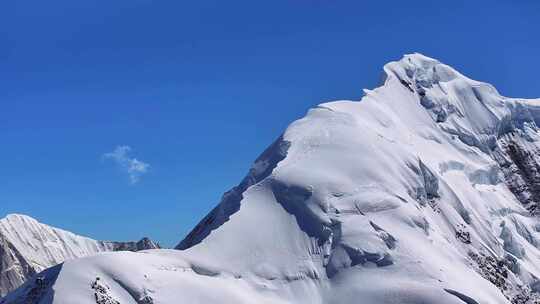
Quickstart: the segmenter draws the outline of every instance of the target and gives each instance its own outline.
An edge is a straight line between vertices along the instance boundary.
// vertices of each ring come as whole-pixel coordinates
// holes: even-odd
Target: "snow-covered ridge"
[[[443,131],[455,135],[466,144],[477,147],[487,153],[495,148],[497,139],[503,135],[517,129],[532,127],[540,121],[540,99],[531,100],[506,98],[500,95],[492,85],[467,78],[447,65],[442,64],[436,60],[417,54],[405,56],[402,61],[387,64],[384,69],[389,78],[396,78],[405,86],[418,95],[421,105],[425,107]]]
[[[538,216],[540,200],[540,101],[502,97],[491,85],[469,79],[450,67],[420,54],[412,54],[384,66],[384,84],[373,90],[367,90],[361,101],[339,101],[321,104],[290,125],[281,137],[258,158],[248,175],[237,187],[225,194],[221,202],[178,246],[179,250],[152,251],[145,254],[111,253],[66,262],[62,267],[45,272],[39,282],[30,282],[6,298],[4,303],[78,303],[82,304],[125,303],[346,303],[427,303],[450,304],[537,303],[540,299],[540,223]]]
[[[20,285],[34,274],[52,266],[59,264],[67,260],[93,255],[100,252],[120,250],[138,250],[158,248],[155,244],[146,239],[141,240],[141,246],[137,249],[137,242],[118,242],[98,241],[40,223],[34,219],[25,215],[11,214],[0,220],[0,296]]]

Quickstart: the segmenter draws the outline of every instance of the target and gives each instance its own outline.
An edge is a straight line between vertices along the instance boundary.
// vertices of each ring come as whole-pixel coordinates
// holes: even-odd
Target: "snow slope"
[[[139,250],[159,248],[146,238],[138,242],[114,242],[98,241],[45,225],[38,222],[34,219],[24,215],[12,214],[0,220],[0,295],[5,294],[19,286],[36,273],[40,272],[47,268],[61,263],[67,260],[92,255],[101,252],[123,250]]]
[[[450,67],[420,54],[413,54],[384,66],[384,83],[374,90],[366,90],[361,101],[339,101],[321,104],[301,119],[291,124],[280,138],[257,159],[247,177],[236,187],[224,195],[220,203],[178,246],[178,250],[158,250],[139,253],[108,253],[67,262],[42,274],[36,281],[28,283],[4,299],[4,303],[104,304],[109,303],[360,303],[427,303],[452,304],[537,303],[540,289],[540,222],[536,216],[540,195],[540,137],[537,126],[540,121],[540,100],[504,98],[490,85],[469,79]]]

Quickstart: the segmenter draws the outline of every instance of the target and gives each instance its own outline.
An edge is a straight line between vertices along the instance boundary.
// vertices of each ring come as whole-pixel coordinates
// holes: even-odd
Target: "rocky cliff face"
[[[158,249],[161,247],[156,243],[154,242],[150,239],[146,237],[136,242],[102,242],[108,245],[106,246],[108,247],[112,246],[112,250],[110,251],[130,251],[135,252],[145,250],[154,249]]]
[[[539,204],[540,206],[540,150],[538,146],[533,144],[524,137],[514,132],[505,135],[499,139],[497,148],[495,152],[496,159],[504,175],[504,179],[508,187],[512,192],[527,209],[531,214],[540,215]]]
[[[36,274],[36,269],[26,260],[12,243],[7,240],[4,236],[0,236],[0,296],[4,295],[8,292],[17,288],[29,278]]]
[[[135,251],[160,248],[146,237],[138,242],[119,242],[97,241],[42,224],[27,216],[21,215],[9,215],[5,218],[0,220],[0,296],[4,295],[18,287],[37,273],[67,260],[92,255],[100,252],[113,251]]]

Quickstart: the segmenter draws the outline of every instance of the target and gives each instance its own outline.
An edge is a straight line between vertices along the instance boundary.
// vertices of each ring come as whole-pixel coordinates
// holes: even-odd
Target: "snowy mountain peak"
[[[35,274],[45,269],[68,260],[93,255],[100,252],[125,250],[134,251],[158,248],[160,247],[147,238],[145,238],[138,242],[118,242],[98,241],[40,223],[33,218],[20,214],[11,214],[0,220],[0,296],[20,285]]]
[[[33,218],[23,214],[13,213],[5,216],[4,218],[0,219],[0,221],[17,221],[21,222],[22,221],[35,222],[37,221]]]
[[[523,132],[536,131],[537,123],[540,119],[539,112],[540,100],[528,100],[507,98],[500,95],[492,85],[467,78],[452,68],[436,60],[420,54],[404,55],[400,61],[387,64],[384,68],[386,77],[386,81],[397,80],[412,94],[416,95],[421,104],[428,112],[442,130],[456,136],[468,145],[477,147],[485,152],[495,149],[497,139],[503,135],[517,129]]]
[[[501,96],[493,86],[467,78],[452,68],[424,55],[412,54],[384,66],[384,84],[374,90],[366,90],[366,96],[360,101],[339,101],[322,104],[309,112],[306,117],[293,123],[285,132],[256,162],[266,164],[266,174],[254,178],[253,169],[243,182],[224,196],[223,200],[177,247],[197,253],[221,249],[220,253],[230,252],[230,257],[261,248],[267,248],[260,256],[271,261],[281,254],[266,243],[278,244],[289,253],[299,246],[308,248],[309,255],[319,255],[323,270],[306,265],[300,267],[331,279],[342,272],[373,283],[374,278],[347,270],[356,265],[374,264],[382,269],[390,265],[392,269],[421,260],[424,265],[413,272],[421,276],[439,277],[438,282],[446,282],[441,291],[459,298],[459,289],[471,295],[478,292],[456,284],[464,274],[460,271],[448,271],[456,258],[489,282],[504,281],[495,284],[506,298],[517,301],[525,291],[518,286],[537,286],[535,265],[515,259],[515,255],[524,257],[524,247],[518,239],[521,234],[533,244],[538,244],[532,236],[537,230],[533,215],[540,202],[539,148],[538,121],[540,100],[513,99]],[[275,227],[279,217],[270,221],[268,207],[274,202],[294,218],[298,228],[316,244],[292,235],[288,229]],[[276,260],[272,265],[278,273],[290,271],[299,265]],[[379,303],[385,302],[377,286],[363,290]],[[227,249],[236,242],[232,231],[242,236],[242,251]],[[514,270],[508,278],[500,279],[496,272]],[[439,269],[445,273],[445,280],[436,272],[420,269],[423,267]],[[508,263],[508,267],[486,269],[490,263],[502,264]],[[421,236],[409,230],[405,227],[414,227],[422,232]],[[495,296],[485,303],[505,302]],[[382,285],[394,290],[398,281]],[[520,262],[526,264],[527,271],[518,271]],[[415,294],[418,298],[429,298],[427,289],[423,295]],[[251,235],[245,227],[257,227]],[[490,289],[478,282],[475,288]],[[450,284],[448,276],[454,276],[454,283]],[[448,264],[438,262],[448,258]],[[392,279],[380,276],[381,281]],[[298,275],[311,276],[301,271]],[[286,233],[289,237],[276,237]]]
[[[28,218],[32,219],[32,218],[26,215],[22,214],[14,213],[12,213],[7,215],[1,220],[5,219],[14,218]]]
[[[294,122],[256,161],[241,183],[223,196],[222,200],[180,243],[177,250],[152,251],[146,254],[116,253],[71,261],[59,269],[45,273],[39,282],[30,282],[6,298],[8,304],[32,300],[36,303],[177,303],[178,299],[194,303],[355,303],[361,298],[364,303],[432,303],[449,304],[538,303],[540,299],[540,153],[540,135],[537,126],[540,116],[540,101],[502,97],[491,85],[469,79],[450,67],[420,54],[412,54],[384,66],[384,84],[373,90],[367,90],[361,101],[337,101],[322,104],[310,110],[305,117]]]

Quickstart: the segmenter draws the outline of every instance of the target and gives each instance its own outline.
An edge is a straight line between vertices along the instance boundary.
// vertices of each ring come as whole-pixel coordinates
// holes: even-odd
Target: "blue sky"
[[[405,53],[420,52],[448,63],[472,78],[493,83],[504,96],[540,97],[540,38],[540,1],[280,1],[159,1],[155,0],[81,1],[63,0],[53,1],[7,0],[0,5],[0,217],[13,212],[29,214],[44,222],[99,239],[130,240],[147,235],[167,246],[174,246],[219,200],[222,193],[240,181],[255,158],[294,120],[303,116],[307,109],[321,102],[338,99],[360,99],[363,88],[372,88],[378,83],[383,63],[398,59]]]

